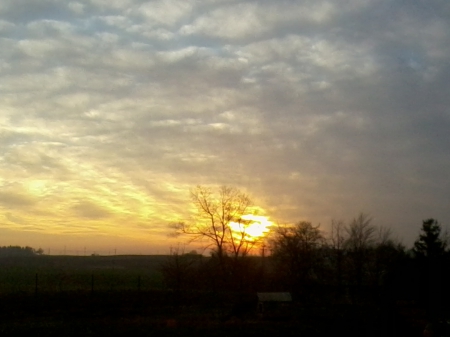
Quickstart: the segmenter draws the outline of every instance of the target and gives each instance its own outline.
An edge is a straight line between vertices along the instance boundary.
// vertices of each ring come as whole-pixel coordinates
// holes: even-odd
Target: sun
[[[243,222],[230,222],[229,226],[233,232],[240,236],[244,233],[244,239],[251,241],[254,241],[266,235],[270,230],[271,225],[272,227],[272,222],[268,220],[268,218],[264,216],[259,216],[251,214],[246,214],[241,217],[242,220],[246,220]]]

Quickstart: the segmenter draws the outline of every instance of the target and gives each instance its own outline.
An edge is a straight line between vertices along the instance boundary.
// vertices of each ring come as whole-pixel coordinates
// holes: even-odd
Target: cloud
[[[85,5],[79,2],[73,1],[72,1],[67,4],[68,8],[73,12],[77,14],[83,14],[85,7]]]
[[[75,216],[90,219],[99,219],[108,218],[111,214],[106,210],[99,206],[94,203],[87,201],[82,201],[77,204],[78,205],[72,206],[72,210],[75,212]]]
[[[31,196],[26,194],[19,193],[15,191],[11,191],[5,190],[7,191],[0,191],[0,203],[3,207],[8,208],[24,208],[33,206],[36,204],[37,200]]]
[[[448,221],[445,203],[448,186],[449,73],[449,48],[448,5],[439,1],[409,3],[390,1],[377,3],[365,0],[313,1],[113,1],[43,1],[39,3],[24,0],[16,2],[3,1],[0,6],[0,144],[4,150],[0,155],[1,204],[15,210],[5,223],[18,230],[14,219],[22,219],[39,231],[60,234],[127,236],[134,241],[144,232],[153,243],[164,234],[165,224],[174,219],[190,219],[189,188],[198,184],[228,184],[248,190],[275,221],[296,221],[302,219],[327,224],[331,218],[350,218],[360,211],[371,212],[380,224],[392,225],[411,241],[410,225],[432,215],[443,222]]]
[[[129,8],[133,5],[134,1],[130,0],[110,0],[112,1],[106,0],[89,0],[90,4],[95,8],[101,9],[102,11],[119,10],[125,10]]]
[[[265,29],[262,22],[259,19],[257,13],[258,6],[255,4],[243,3],[232,6],[217,9],[208,14],[198,18],[191,24],[186,25],[181,28],[180,33],[186,35],[199,34],[219,37],[228,39],[243,38],[252,35],[260,35]]]
[[[148,2],[141,5],[137,8],[135,14],[139,13],[139,15],[143,16],[148,22],[161,25],[167,26],[171,26],[178,22],[184,17],[189,15],[193,5],[193,1],[173,0],[158,0],[156,1]]]

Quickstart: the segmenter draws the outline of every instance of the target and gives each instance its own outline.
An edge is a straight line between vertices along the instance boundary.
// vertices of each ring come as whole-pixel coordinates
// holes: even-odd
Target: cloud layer
[[[272,220],[282,222],[309,220],[327,227],[332,219],[349,219],[361,211],[371,213],[378,225],[390,226],[407,244],[413,241],[424,218],[433,217],[448,225],[450,150],[450,84],[450,4],[444,1],[369,1],[365,0],[311,1],[245,1],[235,0],[107,1],[13,0],[0,3],[0,168],[0,226],[22,245],[44,235],[75,246],[93,245],[93,238],[102,237],[104,247],[121,245],[125,251],[157,251],[168,245],[166,223],[189,217],[189,188],[198,184],[232,185],[247,191]]]

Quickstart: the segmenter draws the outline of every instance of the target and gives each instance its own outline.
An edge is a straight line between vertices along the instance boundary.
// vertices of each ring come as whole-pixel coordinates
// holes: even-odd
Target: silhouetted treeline
[[[39,248],[40,249],[32,249],[34,248],[28,246],[24,247],[18,246],[1,246],[0,249],[0,257],[22,256],[30,256],[41,255],[43,254],[43,250]]]
[[[268,239],[267,245],[272,253],[265,257],[247,256],[236,257],[225,255],[219,259],[213,251],[212,257],[176,252],[162,265],[161,270],[167,287],[181,293],[191,290],[210,290],[218,293],[226,291],[241,292],[265,292],[288,291],[292,293],[294,299],[304,304],[326,306],[342,303],[377,307],[380,312],[389,313],[392,307],[400,303],[413,303],[414,308],[428,319],[444,316],[450,317],[450,312],[445,311],[444,303],[449,303],[450,265],[450,255],[447,248],[447,239],[441,231],[441,226],[434,218],[423,221],[421,232],[412,249],[408,249],[394,238],[390,230],[373,225],[370,217],[363,213],[349,222],[333,221],[330,234],[323,232],[321,228],[308,222],[302,222],[292,225],[278,227]]]

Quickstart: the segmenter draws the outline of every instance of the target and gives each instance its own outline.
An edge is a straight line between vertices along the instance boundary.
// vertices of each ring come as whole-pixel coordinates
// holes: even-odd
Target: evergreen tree
[[[431,218],[427,220],[424,220],[422,225],[421,232],[418,239],[415,241],[413,250],[414,254],[418,257],[434,257],[441,256],[445,253],[447,245],[447,238],[442,235],[441,231],[442,229],[440,225],[437,220]]]

